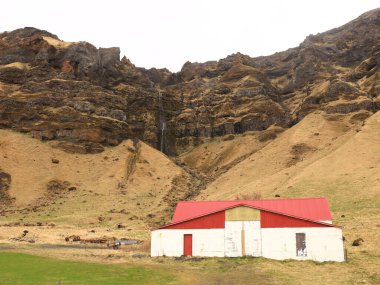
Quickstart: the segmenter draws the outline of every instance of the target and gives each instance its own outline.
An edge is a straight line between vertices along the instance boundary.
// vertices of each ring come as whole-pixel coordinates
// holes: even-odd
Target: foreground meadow
[[[380,284],[379,267],[379,257],[360,250],[350,252],[348,261],[344,263],[334,263],[330,262],[320,263],[308,261],[278,261],[261,258],[212,258],[204,259],[195,257],[191,258],[151,258],[145,254],[130,253],[120,250],[114,250],[87,248],[78,248],[72,249],[25,245],[17,248],[2,244],[0,248],[0,284],[153,284],[195,284],[199,285],[220,284]]]

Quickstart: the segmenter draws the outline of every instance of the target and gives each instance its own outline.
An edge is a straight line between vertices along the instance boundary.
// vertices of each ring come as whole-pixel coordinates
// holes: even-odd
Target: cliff
[[[26,28],[0,34],[0,127],[28,133],[43,140],[54,140],[56,146],[71,152],[93,153],[102,151],[105,146],[115,146],[129,138],[138,138],[170,155],[176,155],[215,137],[267,130],[270,126],[285,129],[296,124],[308,114],[318,109],[330,114],[343,114],[365,110],[369,116],[380,108],[379,86],[380,44],[380,8],[366,13],[346,25],[320,34],[308,36],[299,46],[270,56],[253,58],[239,53],[228,56],[218,61],[202,63],[185,63],[180,73],[172,73],[166,69],[151,69],[137,68],[126,58],[120,59],[120,48],[97,48],[86,42],[64,42],[51,33],[33,28]]]

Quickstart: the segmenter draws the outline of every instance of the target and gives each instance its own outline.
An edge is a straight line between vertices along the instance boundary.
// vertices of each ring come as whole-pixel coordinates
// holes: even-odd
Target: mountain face
[[[43,140],[58,140],[58,146],[69,151],[89,153],[102,151],[104,146],[116,146],[124,139],[136,136],[153,144],[156,136],[155,119],[148,115],[156,113],[156,90],[151,87],[151,81],[134,67],[127,59],[120,60],[120,52],[119,48],[97,49],[86,42],[72,43],[63,42],[50,33],[32,28],[25,28],[0,35],[0,78],[1,82],[0,109],[0,126],[28,133]]]
[[[319,109],[329,114],[345,114],[364,110],[361,114],[366,117],[380,109],[379,82],[380,52],[380,8],[366,13],[348,24],[324,33],[309,36],[297,47],[269,56],[254,58],[238,53],[217,61],[202,63],[185,63],[180,73],[172,73],[165,69],[151,69],[137,68],[125,57],[120,60],[120,48],[97,48],[86,42],[64,42],[51,33],[33,28],[26,28],[0,34],[0,127],[26,133],[37,138],[54,141],[55,146],[69,152],[90,153],[102,152],[105,146],[115,146],[129,138],[137,138],[170,155],[176,155],[216,137],[270,129],[286,129],[298,123],[307,115]]]
[[[120,59],[119,48],[97,48],[86,42],[64,42],[51,33],[33,28],[26,28],[0,34],[0,243],[18,244],[18,237],[27,230],[37,244],[62,244],[67,236],[79,236],[83,239],[97,239],[105,236],[131,239],[149,242],[150,228],[170,222],[177,201],[187,200],[266,199],[301,197],[327,197],[333,213],[334,223],[344,228],[345,246],[349,251],[349,261],[342,270],[355,273],[355,280],[346,274],[337,274],[329,280],[349,284],[376,278],[380,253],[378,242],[380,187],[380,83],[380,8],[364,14],[357,19],[339,28],[309,37],[297,47],[269,56],[254,58],[238,53],[214,62],[184,64],[181,72],[173,73],[166,69],[147,69],[135,67],[127,58]],[[315,266],[306,272],[294,272],[294,280],[314,270]],[[365,241],[358,247],[350,246],[358,237]]]

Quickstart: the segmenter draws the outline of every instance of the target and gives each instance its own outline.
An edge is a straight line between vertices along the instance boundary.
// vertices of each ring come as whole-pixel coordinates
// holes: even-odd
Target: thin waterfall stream
[[[158,95],[159,111],[158,109],[159,115],[159,122],[160,140],[160,151],[163,152],[165,151],[166,135],[166,122],[165,111],[163,105],[162,93],[163,92],[159,91]]]

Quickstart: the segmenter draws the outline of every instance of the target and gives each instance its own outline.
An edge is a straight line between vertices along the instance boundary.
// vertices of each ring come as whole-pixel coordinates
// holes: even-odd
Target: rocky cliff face
[[[300,46],[270,56],[254,58],[238,53],[216,62],[196,63],[186,63],[180,72],[172,77],[180,80],[164,80],[160,82],[169,94],[177,94],[183,107],[181,113],[174,116],[170,123],[175,133],[177,149],[198,142],[200,138],[263,130],[272,125],[276,125],[285,128],[297,123],[306,115],[318,109],[331,113],[347,113],[362,110],[374,112],[380,108],[379,86],[380,46],[380,8],[369,12],[341,27],[324,33],[308,36]]]
[[[322,110],[328,113],[347,113],[366,109],[369,115],[380,108],[379,83],[380,49],[380,9],[376,9],[341,27],[324,33],[309,36],[297,47],[270,56],[254,58],[238,53],[229,56],[216,62],[194,63],[187,62],[179,73],[172,73],[167,70],[137,68],[126,58],[120,59],[120,50],[116,48],[98,49],[88,43],[83,42],[73,43],[63,42],[50,33],[32,28],[26,28],[0,34],[0,127],[28,133],[44,140],[55,140],[57,146],[73,152],[100,152],[104,146],[119,144],[123,139],[134,137],[141,139],[169,154],[176,154],[213,137],[253,131],[262,131],[273,125],[283,128],[296,124],[306,115],[316,110]]]
[[[59,140],[59,146],[71,151],[90,152],[98,152],[102,150],[103,146],[119,144],[123,139],[136,136],[154,144],[155,134],[154,119],[146,115],[155,111],[156,91],[151,88],[151,81],[131,64],[126,58],[120,59],[120,52],[119,48],[98,49],[85,42],[73,43],[63,42],[50,33],[32,28],[26,28],[7,33],[0,34],[0,126],[23,132],[29,132],[33,136],[46,140]]]

